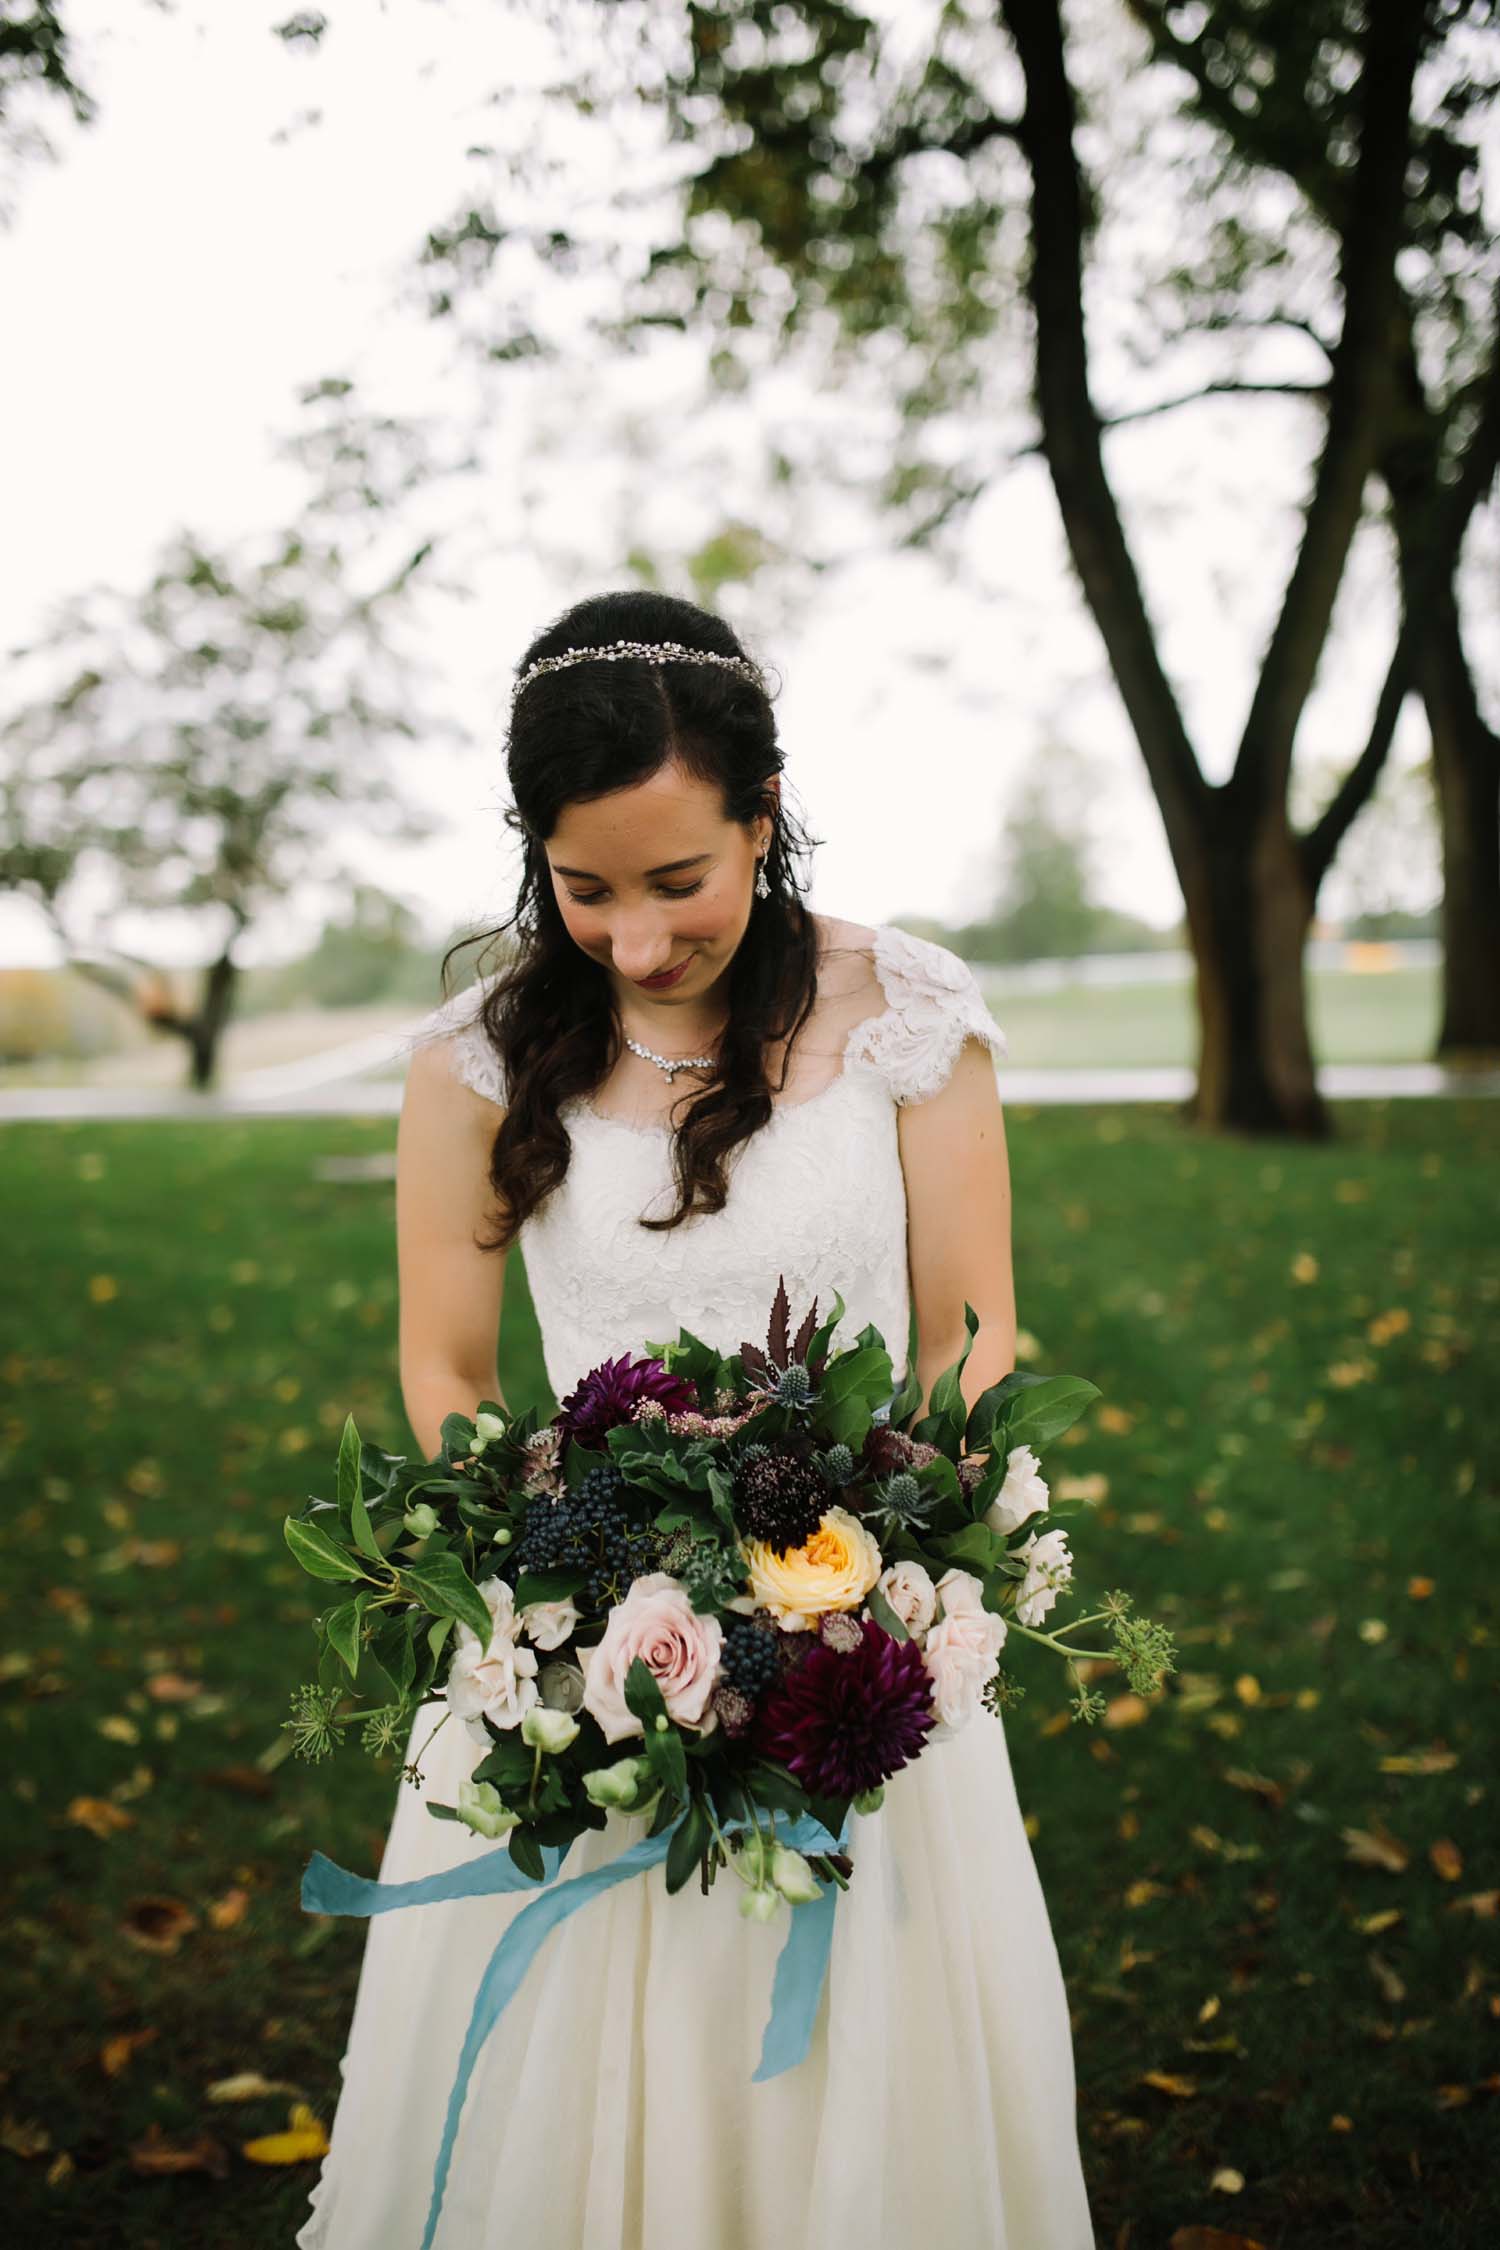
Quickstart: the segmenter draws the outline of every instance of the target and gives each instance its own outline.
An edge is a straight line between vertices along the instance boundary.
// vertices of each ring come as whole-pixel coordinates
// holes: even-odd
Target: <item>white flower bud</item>
[[[634,1801],[650,1771],[645,1760],[635,1756],[627,1756],[608,1766],[596,1769],[584,1775],[583,1786],[591,1802],[606,1808],[634,1809]]]
[[[742,1894],[739,1903],[739,1910],[742,1917],[763,1923],[769,1922],[778,1913],[782,1900],[776,1888],[747,1888]]]
[[[770,1876],[777,1892],[791,1904],[810,1903],[821,1897],[821,1888],[808,1861],[801,1853],[786,1845],[776,1845],[771,1857]]]
[[[459,1819],[476,1833],[491,1839],[502,1836],[519,1823],[520,1815],[504,1807],[498,1791],[492,1783],[477,1783],[467,1779],[459,1784],[456,1809]]]
[[[403,1515],[403,1524],[407,1531],[416,1537],[426,1537],[436,1530],[438,1523],[436,1511],[428,1503],[417,1503]]]
[[[522,1716],[520,1729],[523,1740],[531,1747],[540,1749],[547,1754],[558,1754],[567,1749],[580,1733],[578,1722],[568,1713],[538,1704],[528,1709]]]

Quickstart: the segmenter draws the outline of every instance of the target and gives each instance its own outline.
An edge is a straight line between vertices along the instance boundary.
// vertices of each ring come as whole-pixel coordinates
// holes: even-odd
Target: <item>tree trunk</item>
[[[218,1048],[232,1008],[233,990],[238,971],[227,949],[207,972],[202,1002],[194,1017],[184,1027],[190,1049],[190,1084],[197,1091],[207,1090],[215,1083]]]
[[[1201,860],[1190,880],[1181,868],[1195,963],[1200,1042],[1197,1089],[1182,1113],[1197,1124],[1215,1129],[1323,1140],[1332,1136],[1332,1122],[1319,1094],[1307,1026],[1302,960],[1315,900],[1307,885],[1298,844],[1279,807],[1266,810],[1247,839],[1233,807],[1218,801]]]
[[[1418,678],[1429,720],[1441,833],[1444,880],[1442,923],[1444,953],[1442,1013],[1435,1054],[1441,1060],[1495,1061],[1500,1055],[1500,745],[1482,718],[1459,637],[1456,606],[1450,584],[1429,612],[1430,629],[1418,659]]]

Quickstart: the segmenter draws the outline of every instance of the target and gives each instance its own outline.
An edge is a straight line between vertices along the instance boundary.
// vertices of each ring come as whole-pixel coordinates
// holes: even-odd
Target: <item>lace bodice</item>
[[[882,924],[869,947],[886,1005],[853,1024],[837,1075],[812,1096],[776,1104],[769,1123],[731,1156],[729,1197],[720,1213],[699,1213],[666,1232],[647,1232],[637,1221],[675,1208],[669,1126],[634,1124],[598,1111],[582,1096],[562,1106],[572,1152],[566,1180],[524,1224],[518,1237],[539,1322],[547,1376],[559,1401],[602,1359],[674,1338],[683,1325],[726,1354],[764,1335],[778,1276],[784,1276],[794,1322],[818,1299],[820,1319],[831,1309],[836,1285],[846,1304],[832,1347],[844,1349],[867,1323],[879,1328],[890,1350],[897,1384],[906,1376],[910,1319],[906,1197],[896,1129],[897,1107],[927,1099],[945,1084],[964,1040],[977,1037],[1001,1058],[1008,1048],[968,965],[947,947]],[[489,980],[481,980],[423,1019],[407,1044],[442,1041],[457,1077],[501,1108],[506,1100],[498,1059],[476,1015]]]

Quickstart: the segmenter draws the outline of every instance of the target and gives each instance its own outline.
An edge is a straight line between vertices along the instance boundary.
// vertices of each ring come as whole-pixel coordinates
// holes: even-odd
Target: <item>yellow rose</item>
[[[745,1542],[749,1585],[757,1605],[771,1611],[785,1630],[808,1630],[820,1612],[855,1608],[879,1578],[883,1565],[878,1545],[862,1523],[845,1509],[836,1506],[824,1512],[819,1527],[802,1546],[780,1551],[759,1540]]]

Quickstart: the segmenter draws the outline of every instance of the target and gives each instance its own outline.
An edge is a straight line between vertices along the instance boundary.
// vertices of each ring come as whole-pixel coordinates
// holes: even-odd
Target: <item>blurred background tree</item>
[[[1490,490],[1500,459],[1500,254],[1485,219],[1476,150],[1500,80],[1494,0],[1445,0],[1422,10],[1423,44],[1391,338],[1396,383],[1377,457],[1396,551],[1402,620],[1363,766],[1380,761],[1407,692],[1420,695],[1433,747],[1429,772],[1439,812],[1442,866],[1443,1001],[1436,1050],[1440,1056],[1500,1054],[1500,738],[1487,722],[1461,619],[1460,568],[1474,509]],[[1183,74],[1186,110],[1215,130],[1222,184],[1239,192],[1268,177],[1289,185],[1319,228],[1337,240],[1348,225],[1355,186],[1350,159],[1354,67],[1365,9],[1341,0],[1219,0],[1185,9],[1162,0],[1128,0],[1157,57]],[[1264,232],[1221,238],[1210,267],[1176,276],[1186,323],[1252,337],[1295,317],[1279,284],[1285,244]],[[1314,894],[1364,789],[1359,766],[1319,827],[1304,840],[1307,880]],[[1334,352],[1312,321],[1303,326],[1332,371]],[[1270,298],[1247,284],[1253,276],[1273,279]]]
[[[23,663],[45,679],[0,722],[0,883],[38,904],[71,966],[132,1005],[152,1028],[186,1043],[191,1085],[208,1087],[240,983],[237,943],[245,930],[303,888],[360,894],[364,840],[418,841],[433,829],[397,786],[391,753],[402,743],[466,734],[451,718],[417,706],[417,665],[398,637],[401,613],[433,549],[384,532],[382,516],[407,490],[437,474],[417,430],[362,411],[343,379],[328,379],[303,394],[310,422],[285,445],[313,482],[304,516],[263,551],[208,552],[190,532],[173,539],[149,585],[135,596],[97,587],[64,603],[35,644],[11,652],[13,688]],[[187,1001],[174,978],[117,936],[143,916],[186,917],[203,932],[204,966]]]
[[[877,14],[833,0],[735,0],[681,7],[552,3],[544,9],[570,65],[558,86],[592,128],[613,120],[640,185],[616,240],[567,204],[567,171],[536,141],[475,152],[494,185],[426,239],[422,264],[438,310],[484,353],[505,329],[510,250],[525,238],[595,298],[609,270],[620,295],[595,328],[602,349],[674,329],[705,335],[716,382],[752,415],[782,368],[855,408],[883,399],[892,439],[874,448],[840,428],[773,434],[766,489],[857,490],[881,509],[888,549],[942,544],[1030,448],[1044,452],[1071,561],[1152,785],[1184,898],[1197,973],[1198,1083],[1189,1113],[1210,1126],[1322,1136],[1331,1129],[1315,1080],[1304,993],[1304,949],[1324,875],[1380,774],[1411,679],[1414,636],[1398,634],[1375,707],[1350,721],[1345,771],[1311,831],[1289,818],[1290,773],[1356,537],[1390,519],[1402,542],[1386,573],[1413,618],[1451,587],[1468,517],[1494,476],[1485,384],[1494,362],[1493,245],[1480,214],[1477,121],[1494,78],[1490,0],[1300,0],[1158,8],[1095,0],[1007,0],[992,11],[944,3]],[[1250,695],[1230,772],[1209,780],[1140,565],[1142,506],[1123,507],[1112,430],[1208,396],[1262,414],[1266,395],[1293,402],[1308,475],[1285,558],[1265,539],[1236,557],[1254,592],[1240,636]],[[1485,892],[1495,791],[1478,756],[1444,820],[1446,877],[1454,892]],[[1450,994],[1473,994],[1496,965],[1487,912],[1446,909]],[[1141,368],[1153,395],[1107,408],[1097,398],[1100,334]],[[1486,1051],[1489,1016],[1470,997],[1446,1012],[1440,1052]],[[1226,113],[1274,122],[1275,162],[1243,150]],[[641,106],[661,111],[668,143],[655,177],[639,155]],[[1421,451],[1414,508],[1394,507],[1400,446]],[[1302,345],[1299,363],[1262,367],[1249,343],[1267,334]],[[1019,433],[1014,368],[1031,358],[1033,418]],[[1414,431],[1409,363],[1431,370]],[[796,571],[787,540],[767,536],[765,554]],[[1471,696],[1462,725],[1483,750]]]
[[[11,183],[25,161],[52,160],[57,154],[43,123],[65,107],[78,125],[92,123],[97,113],[94,99],[77,80],[68,33],[55,0],[0,0],[0,227],[11,223],[16,215]]]

